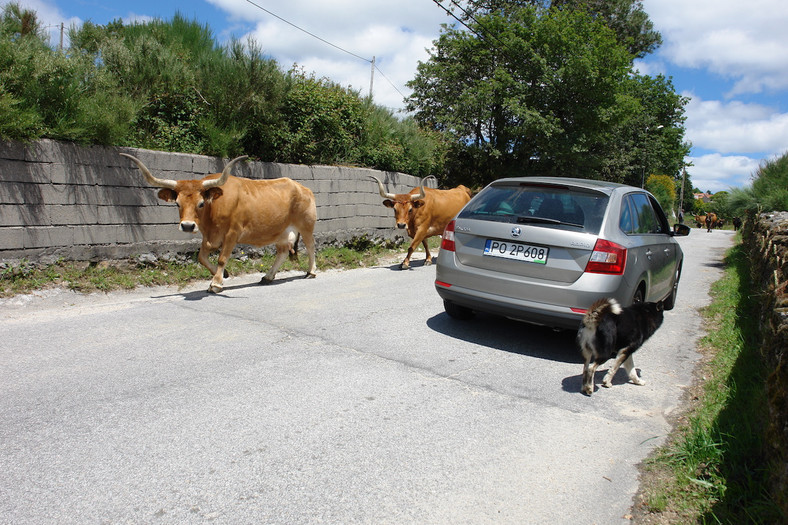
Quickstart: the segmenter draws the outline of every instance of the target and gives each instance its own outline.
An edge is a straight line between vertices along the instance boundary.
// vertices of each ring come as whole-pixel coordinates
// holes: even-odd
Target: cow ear
[[[412,202],[414,208],[419,208],[424,205],[424,201],[420,199]]]
[[[214,187],[216,188],[211,188],[203,192],[203,197],[206,202],[209,202],[213,200],[217,199],[223,195],[223,190],[219,187]]]
[[[387,199],[383,201],[383,205],[387,207],[392,208],[394,207],[394,203],[392,200],[388,199]]]
[[[174,202],[177,198],[177,194],[174,190],[170,189],[161,189],[158,193],[158,197],[162,200],[166,202]]]

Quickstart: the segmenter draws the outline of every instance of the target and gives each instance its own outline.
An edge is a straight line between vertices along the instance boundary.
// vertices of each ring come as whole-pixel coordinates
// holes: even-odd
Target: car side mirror
[[[673,225],[673,235],[676,236],[688,236],[691,230],[690,227],[684,224],[677,224],[679,223]]]

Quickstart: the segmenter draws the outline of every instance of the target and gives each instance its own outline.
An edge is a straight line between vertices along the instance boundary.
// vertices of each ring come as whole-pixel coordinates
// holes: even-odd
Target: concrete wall
[[[135,165],[117,153],[129,153],[143,161],[156,176],[175,180],[200,178],[209,173],[221,172],[227,160],[204,156],[159,152],[132,148],[86,147],[48,140],[27,144],[12,142],[0,143],[0,261],[25,259],[47,262],[60,258],[75,260],[97,260],[109,258],[123,258],[146,252],[157,253],[195,251],[199,248],[200,236],[179,232],[177,206],[158,200],[157,190],[148,185]],[[291,178],[310,188],[315,193],[318,219],[315,234],[319,244],[341,242],[362,235],[384,239],[402,239],[405,233],[394,229],[393,211],[383,206],[373,174],[382,180],[391,193],[407,192],[418,184],[419,178],[405,174],[346,167],[294,165],[254,162],[235,166],[232,174],[254,179]],[[426,185],[434,187],[436,182],[430,178]]]

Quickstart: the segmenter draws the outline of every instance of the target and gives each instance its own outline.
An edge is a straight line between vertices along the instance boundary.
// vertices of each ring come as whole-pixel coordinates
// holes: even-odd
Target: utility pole
[[[679,211],[682,215],[683,213],[683,208],[684,188],[686,176],[686,166],[683,166],[682,177],[682,181],[680,195],[680,200]]]
[[[374,72],[375,70],[375,56],[373,56],[371,62],[371,75],[370,79],[369,98],[370,102],[372,101],[373,95]]]
[[[64,24],[65,23],[61,22],[60,27],[60,34],[59,49],[62,53],[63,50],[64,40]]]

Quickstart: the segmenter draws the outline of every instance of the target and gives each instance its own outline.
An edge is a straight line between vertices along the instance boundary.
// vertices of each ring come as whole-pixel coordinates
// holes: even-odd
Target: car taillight
[[[625,268],[627,252],[626,248],[610,241],[599,239],[596,243],[593,251],[584,272],[593,273],[612,274],[619,275],[623,274]]]
[[[451,220],[447,225],[442,235],[441,250],[444,250],[454,252],[455,250],[455,221]]]

